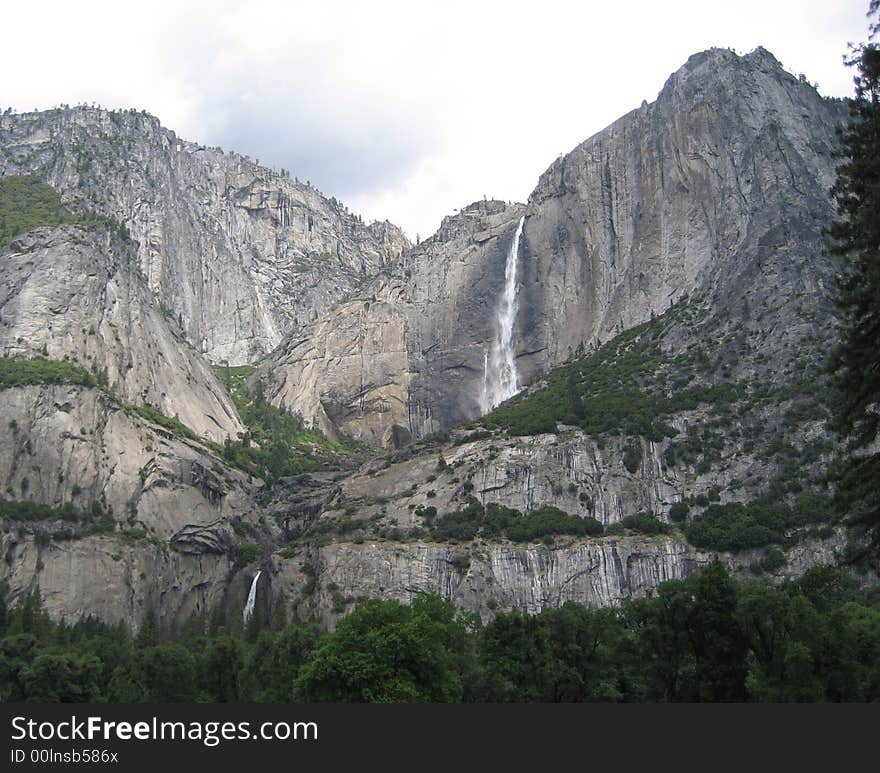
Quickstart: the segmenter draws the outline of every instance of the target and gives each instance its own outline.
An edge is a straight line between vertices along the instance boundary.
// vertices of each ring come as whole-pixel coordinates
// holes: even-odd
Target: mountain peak
[[[749,53],[740,54],[731,49],[714,47],[691,55],[683,66],[670,75],[658,96],[658,100],[680,89],[687,83],[722,79],[728,80],[733,72],[743,76],[760,73],[769,74],[798,83],[799,79],[787,71],[775,56],[764,47],[758,46]]]

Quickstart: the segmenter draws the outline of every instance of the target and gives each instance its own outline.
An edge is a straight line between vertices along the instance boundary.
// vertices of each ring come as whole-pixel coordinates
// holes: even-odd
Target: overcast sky
[[[542,172],[556,158],[645,100],[654,101],[666,78],[694,53],[717,45],[745,53],[763,44],[795,75],[802,73],[826,96],[851,96],[853,74],[841,64],[848,43],[865,39],[867,0],[669,0],[650,2],[532,0],[420,2],[331,0],[157,1],[143,3],[67,0],[8,4],[4,9],[0,59],[0,105],[21,111],[82,102],[147,110],[184,138],[241,152],[311,182],[369,220],[386,218],[403,227],[411,237],[431,235],[445,215],[483,196],[524,201]]]

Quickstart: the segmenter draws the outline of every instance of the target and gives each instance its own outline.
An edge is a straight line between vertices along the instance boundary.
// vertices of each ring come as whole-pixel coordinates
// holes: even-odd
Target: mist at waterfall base
[[[480,399],[481,414],[486,414],[493,408],[519,391],[519,377],[516,364],[513,337],[518,308],[517,299],[517,264],[519,245],[524,225],[525,216],[520,219],[506,259],[504,288],[497,305],[494,317],[494,335],[491,347],[484,357],[484,375]]]
[[[247,624],[253,613],[255,605],[258,582],[262,570],[258,570],[255,574],[251,584],[245,607],[243,613],[243,620],[244,624]]]

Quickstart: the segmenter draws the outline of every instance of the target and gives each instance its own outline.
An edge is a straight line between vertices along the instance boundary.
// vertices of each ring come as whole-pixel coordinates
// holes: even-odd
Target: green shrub
[[[218,451],[228,463],[250,474],[271,482],[312,472],[348,468],[366,455],[365,447],[344,436],[338,441],[331,441],[318,431],[306,427],[301,418],[270,403],[266,398],[265,389],[261,381],[257,381],[252,388],[248,385],[255,369],[251,366],[229,367],[215,365],[215,373],[226,385],[244,423],[249,430],[238,440],[228,439]]]
[[[246,566],[256,561],[263,555],[264,551],[263,546],[257,543],[241,543],[236,550],[236,562],[241,566]]]
[[[478,500],[472,499],[466,507],[443,516],[435,521],[431,527],[431,534],[440,541],[455,540],[468,541],[474,539],[482,526],[484,515],[484,509]]]
[[[786,532],[794,528],[827,521],[831,510],[826,498],[816,495],[805,495],[798,498],[792,507],[774,497],[772,492],[748,503],[711,504],[700,516],[689,521],[685,528],[685,534],[689,542],[699,548],[718,550],[739,551],[786,541]]]
[[[626,445],[623,457],[623,463],[625,467],[631,474],[635,474],[641,466],[642,458],[642,453],[641,444],[637,442],[631,442]]]
[[[436,517],[437,513],[436,507],[432,506],[425,507],[423,506],[417,506],[414,511],[414,515],[421,517],[427,521],[430,521]]]
[[[537,541],[549,536],[564,534],[579,536],[590,536],[601,535],[604,531],[602,524],[592,517],[584,518],[566,513],[552,506],[545,507],[525,513],[493,503],[489,504],[484,508],[477,499],[471,499],[465,508],[442,516],[431,525],[432,536],[439,540],[472,540],[478,535],[487,539],[506,538],[515,542]]]
[[[788,563],[784,553],[777,546],[769,546],[766,550],[764,555],[760,562],[761,568],[767,572],[772,573],[782,568]]]
[[[669,516],[671,521],[678,523],[684,522],[687,518],[690,508],[686,502],[676,502],[670,507]]]
[[[49,360],[42,358],[19,359],[0,357],[0,388],[28,385],[53,384],[67,383],[90,387],[96,387],[95,378],[87,371],[66,361]]]
[[[0,500],[0,517],[20,522],[61,520],[79,525],[73,529],[56,530],[49,534],[43,533],[40,539],[46,542],[50,539],[74,539],[96,534],[113,533],[116,529],[116,523],[111,510],[98,501],[92,502],[86,511],[68,503],[55,507],[30,501]]]
[[[301,568],[306,581],[302,587],[301,592],[303,596],[310,596],[314,594],[318,587],[317,579],[318,575],[318,570],[316,566],[310,563],[304,563]]]
[[[577,536],[598,536],[604,532],[604,528],[600,522],[591,517],[581,517],[568,514],[554,507],[547,507],[528,512],[519,520],[515,521],[508,527],[506,536],[513,542],[527,542],[558,534],[569,534]]]
[[[18,521],[59,520],[78,522],[85,519],[83,511],[69,503],[55,507],[30,501],[0,500],[0,517]]]
[[[13,175],[0,178],[0,245],[4,245],[16,236],[38,227],[53,227],[66,224],[79,225],[87,227],[103,227],[118,234],[122,239],[129,239],[126,228],[110,218],[91,213],[81,214],[70,213],[62,203],[59,193],[34,175]]]
[[[153,406],[147,405],[128,405],[125,410],[131,414],[139,416],[168,430],[179,437],[198,442],[202,442],[202,439],[192,430],[178,419],[166,416]]]
[[[669,525],[662,521],[651,513],[641,513],[625,517],[621,522],[624,527],[631,530],[646,534],[664,534],[670,531]]]
[[[668,420],[673,414],[708,403],[718,409],[739,399],[745,392],[744,386],[728,383],[705,386],[667,381],[664,373],[675,367],[693,369],[693,363],[677,361],[662,352],[659,344],[669,320],[687,306],[679,305],[657,318],[622,333],[593,353],[553,370],[544,377],[542,388],[515,396],[482,418],[479,422],[488,429],[503,429],[514,435],[526,435],[557,431],[557,423],[574,425],[593,435],[609,433],[644,437],[656,442],[678,434]],[[666,461],[675,463],[674,450]]]

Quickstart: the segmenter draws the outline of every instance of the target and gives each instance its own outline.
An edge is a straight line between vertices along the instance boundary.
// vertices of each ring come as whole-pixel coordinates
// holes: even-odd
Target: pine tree
[[[135,645],[139,648],[145,648],[157,645],[160,640],[160,634],[158,622],[155,613],[152,608],[148,608],[145,614],[137,635],[134,640]]]
[[[856,69],[854,98],[849,100],[850,122],[841,132],[843,164],[838,167],[836,182],[832,190],[841,219],[832,222],[831,235],[836,241],[835,251],[847,257],[849,264],[840,285],[838,302],[843,318],[841,340],[831,359],[840,400],[835,416],[836,428],[844,434],[853,436],[854,445],[863,449],[874,441],[880,429],[880,267],[880,46],[873,41],[880,29],[877,19],[880,0],[871,0],[868,15],[871,20],[869,41],[851,49],[847,64]],[[880,559],[880,454],[869,455],[863,450],[853,454],[840,481],[841,500],[850,512],[850,523],[867,537],[853,557],[859,559]]]

